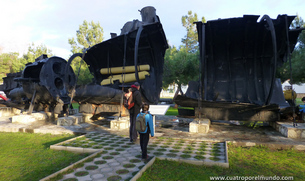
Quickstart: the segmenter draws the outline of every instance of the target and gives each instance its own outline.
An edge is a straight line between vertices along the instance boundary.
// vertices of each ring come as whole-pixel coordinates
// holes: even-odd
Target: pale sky
[[[198,15],[199,20],[203,15],[207,21],[214,20],[219,18],[223,19],[235,17],[241,17],[246,14],[251,15],[258,15],[262,16],[266,14],[274,19],[280,14],[296,15],[297,14],[305,20],[305,4],[304,0],[259,0],[252,1],[248,0],[233,0],[235,1],[221,0],[142,0],[75,0],[0,0],[0,20],[1,24],[0,33],[0,53],[15,52],[26,53],[29,46],[33,41],[36,46],[42,44],[52,51],[54,55],[67,59],[71,56],[71,48],[68,42],[69,38],[76,37],[76,31],[84,20],[90,21],[99,22],[104,31],[104,40],[110,39],[110,32],[120,34],[121,29],[126,22],[136,19],[142,20],[139,11],[146,6],[154,6],[163,26],[167,38],[170,44],[179,47],[182,38],[186,35],[186,31],[181,22],[181,17],[190,10]]]

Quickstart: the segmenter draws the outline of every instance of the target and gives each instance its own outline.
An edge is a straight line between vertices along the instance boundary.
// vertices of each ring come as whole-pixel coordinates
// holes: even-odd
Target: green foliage
[[[196,23],[195,25],[194,22],[198,22],[198,18],[196,13],[193,14],[192,11],[188,11],[188,15],[182,16],[182,24],[184,28],[185,26],[187,33],[186,35],[183,39],[182,37],[182,42],[187,51],[191,53],[195,53],[198,49],[198,36],[196,27]],[[202,22],[206,22],[205,18],[203,16],[201,20]]]
[[[170,84],[176,84],[178,85],[178,89],[181,89],[181,85],[187,85],[189,81],[196,80],[200,79],[199,78],[199,51],[192,53],[188,52],[186,48],[180,47],[180,50],[178,50],[174,47],[170,47],[166,52],[165,56],[164,65],[163,86],[163,88],[167,88]]]
[[[177,50],[175,46],[171,47],[171,46],[166,50],[164,58],[163,76],[163,80],[162,85],[163,89],[167,89],[168,86],[174,82],[174,76],[173,72],[172,67],[171,67],[174,62],[174,58],[179,51]]]
[[[8,53],[4,53],[0,54],[0,66],[1,64],[0,71],[0,82],[2,82],[2,77],[6,77],[6,74],[9,73],[14,73],[22,71],[27,63],[34,62],[36,58],[37,58],[43,54],[47,54],[49,58],[50,57],[54,55],[51,54],[51,50],[48,50],[46,46],[41,44],[42,45],[35,46],[33,42],[28,48],[28,52],[25,54],[20,58],[19,57],[19,53],[13,52]]]
[[[292,78],[292,82],[290,83],[297,84],[305,83],[305,66],[304,62],[305,58],[305,31],[302,31],[298,38],[298,42],[291,56],[291,60]],[[282,80],[283,82],[287,80],[287,79],[291,79],[290,74],[290,62],[287,60],[282,66],[277,69],[277,71],[276,76]],[[293,22],[292,21],[291,27],[295,28],[296,27],[301,27],[305,28],[305,25],[303,20],[301,17],[297,16]]]
[[[70,45],[71,45],[72,50],[70,51],[73,53],[82,53],[82,51],[84,48],[88,48],[94,45],[103,41],[103,28],[101,27],[99,21],[98,23],[94,23],[92,20],[89,24],[86,20],[84,20],[82,25],[79,26],[79,30],[76,31],[76,40],[73,38],[72,38],[68,40]]]
[[[187,85],[189,81],[195,80],[195,81],[199,79],[199,61],[198,40],[198,36],[196,27],[197,26],[193,23],[198,21],[197,15],[195,12],[193,15],[192,11],[188,11],[188,15],[182,16],[182,24],[186,29],[187,34],[182,40],[183,45],[177,50],[176,46],[171,47],[166,51],[164,59],[164,66],[163,85],[163,89],[166,89],[169,85],[174,84],[178,84],[178,91],[182,92],[181,85]],[[202,16],[202,22],[205,22],[205,18]]]
[[[101,27],[99,22],[95,23],[92,21],[88,23],[85,19],[82,25],[79,26],[79,30],[76,31],[76,38],[77,39],[73,38],[68,39],[69,44],[71,45],[71,51],[73,54],[76,53],[83,53],[83,50],[90,47],[103,41],[103,28]],[[93,77],[89,70],[89,67],[79,56],[72,61],[71,65],[74,71],[78,77],[78,81],[77,84],[87,84],[91,82]]]
[[[53,56],[52,51],[48,49],[47,48],[46,46],[42,44],[37,46],[33,43],[28,47],[28,52],[25,54],[23,56],[20,61],[23,66],[19,68],[21,69],[19,70],[23,70],[26,64],[29,63],[35,62],[36,61],[34,60],[43,54],[49,55],[47,56],[49,57]]]
[[[11,73],[19,71],[19,67],[21,63],[20,64],[20,59],[18,59],[19,54],[17,53],[3,53],[1,54],[0,55],[0,82],[4,81],[2,79],[4,76],[5,78],[7,73]]]

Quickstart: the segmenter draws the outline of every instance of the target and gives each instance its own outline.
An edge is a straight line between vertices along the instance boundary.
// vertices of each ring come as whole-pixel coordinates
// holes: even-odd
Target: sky
[[[110,33],[115,33],[120,34],[121,29],[126,22],[136,19],[142,20],[139,10],[147,6],[152,6],[156,8],[156,13],[159,17],[169,44],[178,47],[181,45],[181,39],[186,35],[186,31],[181,22],[181,17],[185,15],[190,11],[197,14],[199,19],[204,16],[207,21],[222,18],[223,19],[237,17],[241,17],[244,15],[258,15],[262,16],[266,14],[275,19],[279,14],[298,15],[305,20],[305,5],[304,0],[257,0],[253,1],[247,0],[235,0],[233,1],[225,0],[128,0],[36,0],[0,0],[0,20],[1,24],[0,33],[0,53],[17,52],[21,55],[26,53],[29,46],[33,42],[35,46],[44,45],[51,50],[54,55],[67,59],[73,54],[70,52],[71,48],[68,42],[69,38],[76,37],[76,32],[84,20],[90,21],[99,22],[104,32],[104,40],[110,39]]]

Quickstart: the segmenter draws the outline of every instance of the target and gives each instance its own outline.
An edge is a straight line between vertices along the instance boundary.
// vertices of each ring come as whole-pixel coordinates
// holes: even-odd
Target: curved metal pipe
[[[260,22],[265,21],[266,21],[269,27],[269,30],[271,34],[273,50],[273,56],[274,62],[273,73],[271,81],[271,85],[269,91],[265,104],[266,105],[268,105],[270,102],[272,96],[274,84],[275,84],[275,79],[276,69],[277,63],[276,65],[277,59],[277,52],[276,37],[274,25],[271,19],[268,15],[264,15],[260,21]]]
[[[76,53],[72,55],[69,59],[67,63],[65,68],[65,72],[68,72],[70,65],[73,59],[79,56],[79,57],[84,58],[82,56],[84,55],[81,53]],[[65,80],[65,86],[67,82],[68,84],[68,76],[66,73],[65,77],[64,82]]]
[[[137,65],[138,57],[138,50],[140,38],[143,28],[143,26],[140,26],[137,33],[135,43],[134,59],[135,69],[135,73],[136,81],[139,82],[139,78]]]
[[[68,75],[67,73],[70,67],[70,65],[72,61],[75,58],[79,56],[80,57],[83,59],[85,54],[80,53],[76,53],[72,55],[69,59],[67,63],[65,69],[65,71],[66,75],[65,73],[64,84],[65,90],[68,91],[66,86],[68,86],[69,82]],[[72,95],[68,107],[70,107],[70,105],[72,102],[76,85],[77,83],[77,81],[75,81],[75,85],[73,85]]]

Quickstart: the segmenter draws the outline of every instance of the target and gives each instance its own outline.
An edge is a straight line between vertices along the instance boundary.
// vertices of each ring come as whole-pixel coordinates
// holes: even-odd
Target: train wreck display
[[[73,99],[81,104],[80,111],[85,112],[93,111],[90,104],[101,105],[105,105],[97,107],[97,112],[107,112],[107,108],[118,110],[119,106],[107,106],[107,104],[113,105],[120,104],[124,91],[123,89],[127,90],[134,82],[139,82],[141,86],[140,90],[143,100],[150,104],[154,104],[158,103],[162,85],[162,81],[164,58],[165,52],[168,47],[167,41],[159,18],[156,14],[156,9],[153,7],[145,7],[140,12],[142,17],[142,21],[134,20],[125,24],[121,30],[120,36],[112,33],[112,38],[96,45],[88,49],[84,56],[84,61],[89,65],[89,69],[94,76],[94,84],[90,85],[81,86],[77,88]]]
[[[33,110],[40,111],[44,111],[60,113],[63,111],[63,106],[69,104],[71,99],[70,97],[73,90],[73,86],[75,85],[76,81],[75,75],[71,67],[66,70],[67,61],[61,58],[55,56],[48,59],[46,55],[42,55],[36,59],[34,63],[27,64],[21,74],[14,74],[10,75],[4,79],[5,91],[8,92],[8,97],[13,101],[6,104],[9,106],[16,107],[22,109],[29,109],[30,114]],[[68,76],[68,81],[64,83],[63,77]],[[18,83],[16,84],[12,84],[12,79]]]
[[[163,65],[165,52],[168,46],[165,34],[163,30],[162,25],[154,7],[149,6],[139,10],[143,21],[134,20],[125,24],[121,30],[120,36],[113,33],[111,39],[104,41],[85,50],[84,53],[78,53],[73,55],[69,58],[68,62],[59,57],[54,57],[48,58],[43,56],[35,62],[26,66],[22,73],[21,77],[15,79],[21,86],[11,90],[9,96],[13,102],[27,102],[36,103],[33,105],[41,105],[39,109],[33,106],[37,111],[51,107],[52,111],[56,111],[55,107],[66,107],[74,100],[80,104],[80,112],[90,113],[106,111],[116,113],[123,107],[121,105],[124,92],[135,82],[139,82],[141,86],[140,91],[144,100],[150,104],[158,103],[162,85]],[[94,76],[93,82],[87,85],[77,86],[75,74],[69,64],[77,57],[81,57],[89,66],[89,70]],[[66,108],[61,108],[62,112]]]
[[[259,20],[259,16],[253,15],[246,15],[240,18],[221,19],[205,22],[207,23],[197,22],[198,37],[200,50],[200,69],[201,74],[199,82],[191,82],[185,96],[180,96],[176,97],[175,102],[182,106],[195,107],[196,115],[204,116],[212,120],[234,120],[257,121],[273,121],[279,119],[279,108],[290,106],[285,102],[280,81],[276,79],[275,75],[277,67],[282,65],[284,61],[288,60],[289,55],[293,50],[296,44],[298,36],[302,29],[288,29],[295,16],[279,15],[275,20],[266,15]]]

